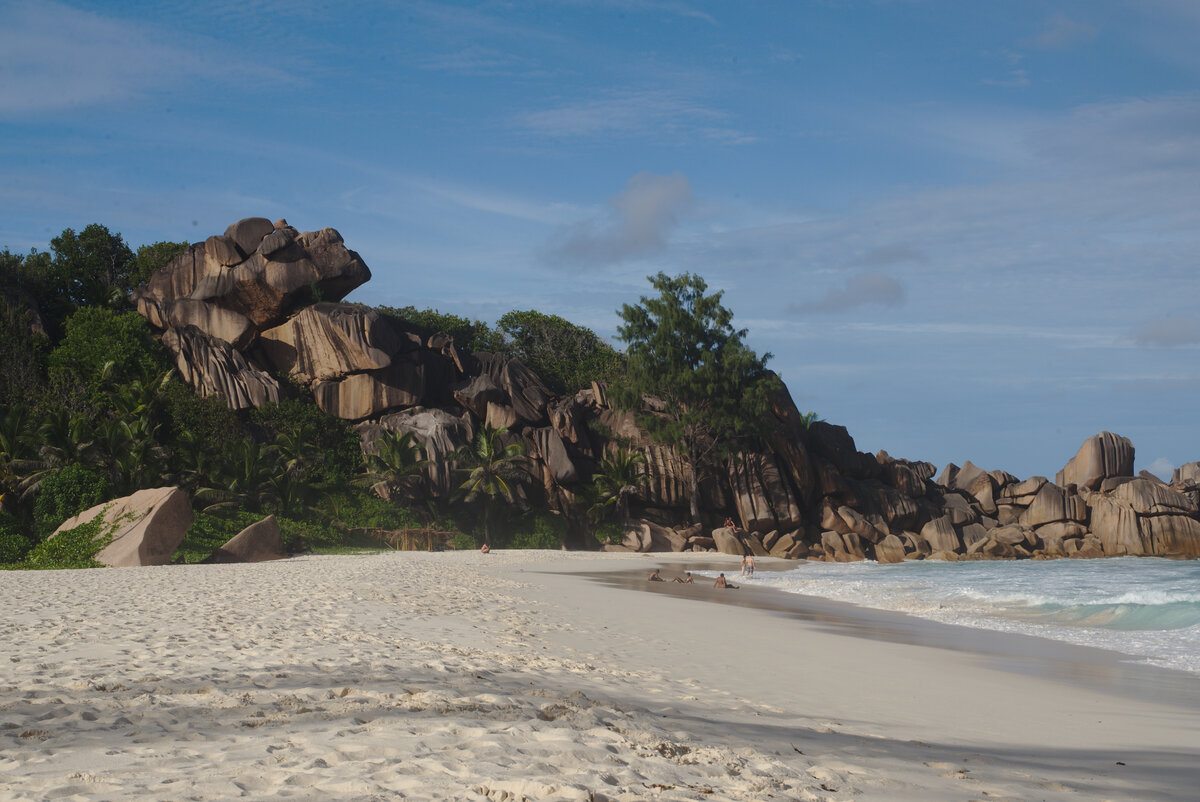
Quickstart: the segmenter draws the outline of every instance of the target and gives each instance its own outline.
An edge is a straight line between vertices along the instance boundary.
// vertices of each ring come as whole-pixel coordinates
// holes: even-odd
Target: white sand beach
[[[301,799],[636,800],[642,799],[1193,800],[1200,785],[1200,717],[1195,692],[1172,701],[1172,690],[1200,686],[1194,676],[1097,664],[1093,673],[1050,652],[1008,658],[864,635],[823,622],[710,600],[753,600],[763,590],[715,591],[709,583],[656,585],[650,593],[610,586],[575,573],[664,568],[668,578],[689,564],[687,556],[537,552],[452,552],[303,557],[273,563],[0,573],[0,799],[30,800],[297,798]]]

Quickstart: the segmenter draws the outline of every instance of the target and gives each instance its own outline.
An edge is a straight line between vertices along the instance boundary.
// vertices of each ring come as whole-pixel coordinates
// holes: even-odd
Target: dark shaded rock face
[[[503,428],[526,445],[526,475],[516,493],[523,504],[545,504],[579,522],[580,498],[600,460],[623,442],[642,454],[644,479],[630,500],[633,516],[619,550],[703,550],[840,561],[855,560],[1044,558],[1136,554],[1200,556],[1200,462],[1179,467],[1169,486],[1152,477],[1133,477],[1134,448],[1128,439],[1105,431],[1087,440],[1051,483],[1044,477],[1020,478],[972,464],[947,465],[938,478],[932,464],[860,452],[845,427],[805,420],[785,387],[773,397],[765,440],[758,450],[739,452],[697,474],[703,522],[687,528],[691,469],[673,448],[654,442],[631,411],[615,409],[601,383],[567,397],[556,397],[530,368],[506,355],[462,352],[447,334],[419,335],[416,328],[364,306],[336,302],[371,276],[367,267],[332,228],[301,234],[284,222],[249,217],[187,250],[132,294],[138,310],[159,330],[184,379],[201,394],[219,396],[234,410],[260,406],[281,397],[273,372],[308,390],[321,410],[354,423],[368,453],[382,432],[413,432],[428,458],[423,493],[446,499],[456,487],[452,455],[484,425]],[[661,401],[645,397],[642,414],[660,414]],[[737,526],[711,528],[729,517]]]

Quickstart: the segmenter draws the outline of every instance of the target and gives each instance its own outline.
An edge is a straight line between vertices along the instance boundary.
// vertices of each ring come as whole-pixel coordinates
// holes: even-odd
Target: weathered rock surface
[[[445,366],[438,363],[428,351],[418,351],[396,356],[387,367],[366,372],[350,374],[340,379],[315,382],[312,387],[315,401],[323,411],[347,420],[360,420],[381,415],[393,409],[429,404],[437,400],[439,379],[445,375]],[[448,389],[449,383],[441,383],[441,389]]]
[[[180,298],[170,303],[166,313],[169,326],[177,330],[192,326],[241,350],[253,342],[257,334],[254,324],[243,314],[202,301],[189,298]]]
[[[875,557],[878,562],[883,563],[897,563],[903,561],[905,556],[904,541],[895,535],[889,534],[879,542],[875,544]]]
[[[147,283],[133,292],[133,300],[139,311],[155,326],[166,328],[169,323],[169,311],[176,299],[189,298],[242,314],[259,327],[274,325],[295,308],[318,297],[328,300],[338,300],[370,278],[370,272],[357,254],[345,248],[340,235],[331,228],[294,236],[293,229],[273,230],[262,238],[255,249],[248,251],[243,247],[255,239],[263,227],[260,218],[251,218],[235,224],[225,236],[192,245],[169,264],[155,273]],[[228,263],[238,252],[247,254],[244,259],[234,264]]]
[[[399,336],[388,320],[373,309],[349,304],[319,303],[304,309],[279,326],[262,332],[259,345],[268,360],[276,370],[287,373],[306,384],[319,380],[338,379],[348,374],[382,369],[392,364],[392,356],[404,350],[411,350],[409,341]]]
[[[100,537],[112,536],[112,541],[97,554],[96,561],[109,567],[125,567],[163,565],[170,563],[175,551],[183,540],[194,518],[189,497],[186,492],[176,486],[140,490],[129,496],[102,503],[64,522],[50,537],[97,519],[102,521]]]
[[[721,553],[739,556],[746,554],[746,551],[741,541],[733,530],[725,527],[712,530],[712,538],[714,541],[716,550]]]
[[[781,527],[792,528],[802,523],[802,517],[798,503],[789,485],[784,479],[777,463],[767,454],[737,454],[729,460],[729,476],[739,517],[748,531],[767,531]]]
[[[257,562],[281,559],[287,557],[278,523],[274,515],[270,515],[262,520],[248,526],[216,550],[212,556],[212,562],[225,563]]]
[[[246,358],[229,343],[207,334],[194,326],[168,329],[162,337],[163,344],[172,354],[181,377],[202,396],[218,396],[232,409],[236,410],[260,407],[267,402],[279,402],[279,386],[273,377],[249,363]]]
[[[469,415],[456,416],[443,409],[429,409],[418,407],[382,416],[377,422],[366,422],[356,426],[365,453],[378,453],[377,439],[382,432],[411,432],[420,443],[429,462],[425,469],[429,492],[435,497],[446,498],[455,490],[453,453],[474,440],[476,428]]]
[[[1080,448],[1078,452],[1057,475],[1055,483],[1062,487],[1073,484],[1095,490],[1106,478],[1133,476],[1134,455],[1135,451],[1131,441],[1124,437],[1105,431],[1088,439]]]
[[[478,360],[481,373],[489,376],[497,387],[504,391],[517,418],[524,423],[538,425],[547,421],[547,406],[553,396],[538,376],[518,360],[494,354],[481,353],[475,355]]]

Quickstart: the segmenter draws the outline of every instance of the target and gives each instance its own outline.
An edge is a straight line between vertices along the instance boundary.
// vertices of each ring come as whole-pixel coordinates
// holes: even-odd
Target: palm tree
[[[235,440],[222,454],[207,479],[210,484],[196,493],[196,500],[207,502],[204,509],[241,505],[253,511],[260,511],[264,503],[275,498],[277,490],[276,484],[280,475],[286,472],[274,446],[262,446],[251,439]]]
[[[479,431],[473,444],[466,445],[455,452],[455,459],[464,465],[469,472],[467,479],[458,487],[458,493],[467,503],[481,498],[484,509],[484,543],[490,546],[490,519],[491,507],[498,496],[511,504],[514,500],[514,486],[522,474],[525,457],[525,444],[519,440],[504,446],[503,437],[507,432],[506,428],[493,428],[485,423]]]
[[[18,405],[0,409],[0,479],[0,500],[8,498],[9,493],[17,490],[21,479],[28,471],[35,452],[32,447],[31,419],[26,408]]]
[[[412,432],[383,432],[376,441],[377,453],[364,454],[365,475],[361,478],[361,482],[367,484],[381,499],[390,500],[397,495],[407,495],[430,461],[422,458],[422,448]]]
[[[644,454],[620,445],[611,456],[606,455],[602,459],[598,469],[593,476],[593,486],[597,501],[588,509],[593,520],[600,520],[614,516],[619,516],[619,520],[626,520],[629,516],[629,498],[636,494],[640,485],[648,481],[648,475],[643,467],[646,461]]]

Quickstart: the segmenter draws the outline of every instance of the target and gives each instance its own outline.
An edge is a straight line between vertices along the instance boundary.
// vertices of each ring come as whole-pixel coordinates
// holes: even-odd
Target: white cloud
[[[1166,481],[1170,481],[1176,466],[1171,461],[1164,457],[1158,457],[1144,469]]]
[[[581,266],[612,263],[660,252],[666,247],[668,236],[693,202],[692,188],[686,176],[677,172],[666,176],[642,172],[632,176],[621,193],[609,201],[607,212],[602,216],[564,228],[555,235],[547,251],[547,256],[552,263]]]
[[[179,82],[191,79],[238,80],[286,80],[284,72],[252,65],[232,52],[222,53],[216,43],[172,44],[168,35],[146,24],[98,15],[53,2],[20,2],[7,6],[0,37],[0,114],[28,114],[112,103],[177,88]]]
[[[515,126],[532,134],[556,138],[608,136],[613,137],[677,136],[694,133],[701,138],[735,144],[754,140],[746,134],[722,123],[728,116],[674,91],[659,90],[617,92],[594,99],[564,102],[555,107],[521,114],[514,119]]]

